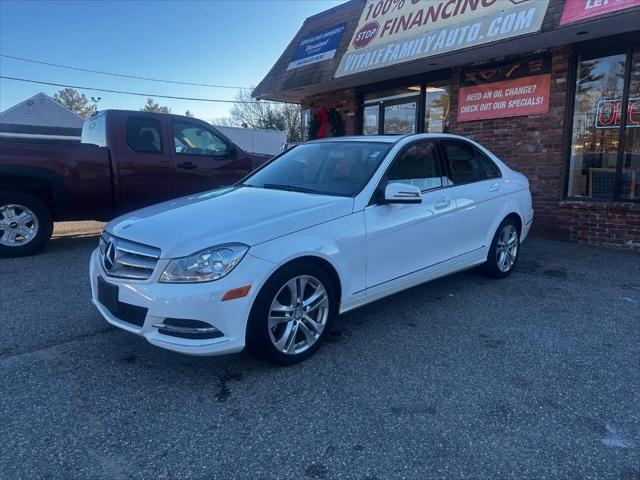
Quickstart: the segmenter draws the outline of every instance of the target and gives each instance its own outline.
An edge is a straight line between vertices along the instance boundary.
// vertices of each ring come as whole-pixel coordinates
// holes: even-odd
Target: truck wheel
[[[34,254],[41,250],[46,244],[50,238],[53,230],[53,222],[51,214],[47,206],[35,196],[21,192],[0,192],[0,258],[20,257]]]

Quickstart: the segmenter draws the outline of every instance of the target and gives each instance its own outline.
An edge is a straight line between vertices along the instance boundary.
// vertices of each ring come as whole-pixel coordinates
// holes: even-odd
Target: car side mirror
[[[415,186],[409,185],[402,183],[388,183],[384,192],[384,197],[380,202],[384,204],[420,204],[422,201],[420,188]]]

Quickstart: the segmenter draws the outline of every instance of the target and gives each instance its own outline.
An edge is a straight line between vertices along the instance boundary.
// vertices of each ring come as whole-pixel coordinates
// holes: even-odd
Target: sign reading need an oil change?
[[[549,55],[521,60],[516,62],[466,71],[462,72],[462,86],[459,91],[458,108],[458,122],[520,116],[542,114],[548,112],[551,78],[551,59]]]
[[[343,56],[334,77],[339,77],[390,66],[400,63],[415,60],[539,31],[550,0],[368,0],[365,6],[347,52]]]

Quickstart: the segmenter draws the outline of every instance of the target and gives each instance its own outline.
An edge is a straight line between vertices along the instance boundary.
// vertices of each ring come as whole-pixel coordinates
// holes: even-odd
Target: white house
[[[83,118],[60,104],[44,93],[41,92],[11,107],[0,113],[0,136],[29,137],[34,135],[41,136],[71,137],[67,139],[79,138],[81,133]]]

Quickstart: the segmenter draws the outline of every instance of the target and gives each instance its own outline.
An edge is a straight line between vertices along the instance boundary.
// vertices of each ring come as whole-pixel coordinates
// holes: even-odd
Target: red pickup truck
[[[32,254],[43,248],[51,236],[54,221],[69,220],[108,220],[122,213],[173,198],[232,184],[270,158],[245,152],[210,124],[194,118],[175,115],[134,111],[106,110],[93,115],[85,121],[80,142],[5,138],[0,139],[0,257],[14,257]]]

